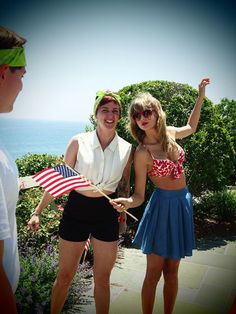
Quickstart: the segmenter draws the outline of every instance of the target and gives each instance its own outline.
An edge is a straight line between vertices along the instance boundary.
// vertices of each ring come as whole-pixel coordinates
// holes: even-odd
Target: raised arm
[[[168,130],[173,134],[176,139],[181,138],[187,137],[188,136],[195,132],[196,132],[198,124],[200,118],[200,114],[204,98],[205,98],[205,89],[206,85],[210,84],[210,80],[209,78],[205,78],[203,79],[202,79],[199,85],[199,94],[196,101],[195,105],[188,119],[188,121],[186,125],[182,127],[177,128],[173,127],[169,127]]]
[[[31,216],[29,221],[28,222],[28,226],[31,230],[36,231],[39,227],[39,221],[40,223],[39,217],[43,210],[52,202],[53,198],[47,191],[45,191],[38,205],[35,209]],[[72,138],[67,147],[66,152],[64,158],[65,164],[66,162],[69,166],[73,168],[75,164],[78,148],[78,141],[74,138]]]

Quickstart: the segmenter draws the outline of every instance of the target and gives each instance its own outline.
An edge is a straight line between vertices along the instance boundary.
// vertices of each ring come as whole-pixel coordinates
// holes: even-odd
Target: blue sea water
[[[86,124],[90,126],[88,122],[54,121],[26,120],[7,118],[0,118],[0,138],[14,159],[19,158],[28,153],[38,153],[40,154],[45,153],[59,156],[65,153],[65,150],[70,139],[74,135],[85,131]]]

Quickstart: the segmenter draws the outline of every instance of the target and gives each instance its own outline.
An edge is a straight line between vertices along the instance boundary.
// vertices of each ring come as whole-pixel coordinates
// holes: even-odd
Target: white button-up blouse
[[[91,132],[81,133],[75,136],[78,140],[79,150],[78,148],[77,159],[75,166],[75,170],[86,177],[88,179],[95,185],[101,189],[114,192],[115,191],[122,176],[125,167],[129,158],[131,151],[132,145],[122,138],[116,134],[114,138],[107,148],[103,151],[95,130]],[[76,190],[94,190],[94,187],[83,187]]]

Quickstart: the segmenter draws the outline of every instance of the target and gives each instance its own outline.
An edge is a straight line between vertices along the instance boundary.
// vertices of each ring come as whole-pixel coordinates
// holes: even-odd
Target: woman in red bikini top
[[[193,214],[191,196],[187,188],[183,164],[185,157],[184,151],[174,140],[189,136],[196,131],[205,94],[205,88],[211,81],[207,78],[201,81],[199,85],[199,95],[186,125],[182,127],[166,126],[166,118],[159,101],[148,93],[139,94],[132,102],[129,111],[130,131],[135,140],[139,143],[134,156],[135,180],[135,192],[128,198],[120,198],[113,200],[112,205],[119,211],[125,210],[139,206],[144,202],[147,175],[156,187],[145,209],[142,219],[139,224],[133,243],[140,248],[147,257],[147,267],[142,289],[142,305],[143,313],[152,313],[154,305],[157,284],[162,274],[165,280],[163,293],[165,313],[172,313],[174,306],[178,288],[178,270],[181,257],[192,256],[192,251],[195,247],[193,220]]]
[[[134,161],[135,171],[135,192],[133,196],[136,204],[142,204],[145,193],[146,178],[148,176],[155,186],[162,189],[173,190],[181,189],[186,187],[186,181],[183,164],[185,159],[185,153],[182,147],[181,147],[176,143],[176,139],[185,137],[191,134],[194,131],[188,123],[185,127],[178,128],[171,126],[166,126],[165,115],[158,100],[157,100],[149,94],[142,94],[140,96],[145,103],[149,102],[153,103],[150,107],[146,106],[138,111],[131,107],[130,111],[134,110],[133,117],[130,123],[130,127],[131,133],[138,142],[140,143],[136,150]],[[198,115],[197,120],[200,119]]]
[[[180,175],[184,173],[183,163],[185,159],[185,154],[183,149],[182,148],[179,152],[179,156],[177,160],[175,162],[169,159],[159,159],[155,158],[151,152],[150,153],[152,160],[153,165],[151,170],[147,172],[150,177],[164,177],[168,176],[174,179],[180,178],[182,176]]]

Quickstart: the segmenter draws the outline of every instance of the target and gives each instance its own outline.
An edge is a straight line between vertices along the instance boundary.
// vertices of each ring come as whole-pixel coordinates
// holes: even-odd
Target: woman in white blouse
[[[105,197],[91,187],[86,187],[70,192],[59,227],[59,270],[52,289],[51,314],[60,313],[66,300],[69,288],[76,271],[83,252],[86,241],[90,235],[94,254],[94,295],[97,314],[105,314],[109,312],[110,296],[110,275],[116,259],[119,234],[118,214]],[[130,167],[132,162],[131,145],[116,134],[116,126],[121,114],[121,107],[120,98],[116,93],[99,91],[96,95],[94,112],[97,122],[97,127],[94,131],[76,135],[71,140],[67,148],[64,159],[65,163],[83,175],[101,189],[109,197],[114,198],[118,189],[120,195],[129,195],[129,188]],[[28,225],[33,230],[37,230],[39,226],[39,216],[44,208],[52,201],[52,196],[45,191],[42,199],[32,215]],[[124,229],[125,220],[123,216],[120,220]]]

